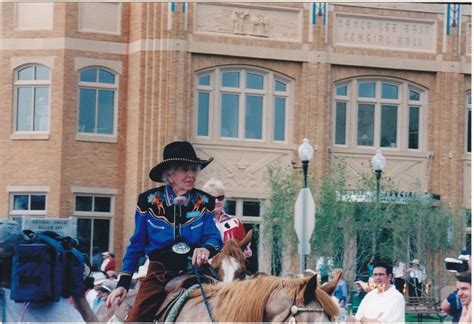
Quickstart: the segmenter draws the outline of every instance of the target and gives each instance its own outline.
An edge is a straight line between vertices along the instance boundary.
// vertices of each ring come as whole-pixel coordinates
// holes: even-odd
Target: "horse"
[[[224,282],[230,282],[234,280],[241,280],[245,278],[246,264],[246,258],[243,251],[250,242],[253,235],[253,230],[251,229],[242,240],[238,242],[233,239],[229,240],[225,243],[224,247],[220,253],[213,257],[210,263],[211,265],[216,271],[220,280]]]
[[[330,297],[336,286],[340,276],[335,277],[331,282],[321,287],[317,287],[317,275],[310,277],[291,279],[265,275],[260,275],[252,279],[241,281],[234,281],[229,283],[209,284],[204,285],[206,296],[214,317],[214,321],[221,322],[322,322],[332,321],[339,315],[338,307]],[[197,320],[211,319],[208,313],[199,289],[194,291],[174,320],[178,322],[192,322]]]
[[[233,239],[226,242],[222,250],[209,261],[211,266],[217,274],[217,277],[224,282],[229,282],[233,280],[241,280],[245,278],[246,264],[245,255],[243,251],[251,240],[253,235],[253,230],[249,230],[245,237],[240,242]],[[108,309],[105,305],[100,308],[96,314],[99,321],[106,321],[113,317],[113,322],[120,322],[124,320],[128,311],[133,305],[138,291],[138,287],[129,291],[125,299],[120,306]]]

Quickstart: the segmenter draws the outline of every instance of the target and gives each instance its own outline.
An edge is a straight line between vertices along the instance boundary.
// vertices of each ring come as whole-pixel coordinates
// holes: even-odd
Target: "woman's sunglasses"
[[[215,198],[219,201],[223,201],[225,199],[225,195],[220,195]]]

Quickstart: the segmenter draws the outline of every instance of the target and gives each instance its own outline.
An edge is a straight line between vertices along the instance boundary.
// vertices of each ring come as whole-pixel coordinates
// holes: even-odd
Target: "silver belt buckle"
[[[190,247],[187,243],[183,242],[177,242],[179,243],[175,243],[172,247],[172,251],[178,254],[187,254],[191,249]]]

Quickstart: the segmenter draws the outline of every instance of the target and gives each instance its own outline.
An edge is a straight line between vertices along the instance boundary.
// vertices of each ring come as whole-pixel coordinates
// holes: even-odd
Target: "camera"
[[[463,260],[454,258],[445,258],[444,263],[445,261],[446,270],[450,271],[451,272],[465,272],[469,270],[469,266],[467,260]]]

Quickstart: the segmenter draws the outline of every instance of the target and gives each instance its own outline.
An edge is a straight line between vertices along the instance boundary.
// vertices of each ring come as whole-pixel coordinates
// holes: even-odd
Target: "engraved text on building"
[[[399,19],[365,17],[359,16],[336,14],[334,33],[334,45],[340,45],[361,47],[386,48],[402,50],[412,50],[426,52],[434,52],[436,48],[436,25],[434,21],[419,21]]]

